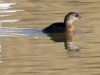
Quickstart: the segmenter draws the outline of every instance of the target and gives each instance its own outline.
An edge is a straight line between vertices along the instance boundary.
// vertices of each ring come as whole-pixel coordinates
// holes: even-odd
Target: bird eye
[[[78,17],[80,15],[76,14],[75,17]]]

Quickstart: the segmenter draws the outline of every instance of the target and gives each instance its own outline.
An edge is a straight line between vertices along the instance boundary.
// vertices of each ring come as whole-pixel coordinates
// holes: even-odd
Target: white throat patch
[[[71,19],[67,22],[74,23],[72,22],[78,19],[79,18],[74,18],[72,19]]]
[[[66,22],[68,22],[72,23],[74,21],[70,19],[70,20]]]

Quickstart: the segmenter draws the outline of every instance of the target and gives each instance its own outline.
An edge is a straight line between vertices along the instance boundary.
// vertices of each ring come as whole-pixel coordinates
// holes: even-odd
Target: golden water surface
[[[19,22],[5,23],[2,24],[2,27],[8,27],[27,28],[33,28],[42,29],[46,27],[55,22],[63,22],[64,17],[68,12],[73,11],[78,13],[84,18],[81,20],[79,20],[73,23],[77,30],[84,31],[88,31],[92,33],[90,33],[80,34],[76,35],[74,42],[76,42],[78,46],[82,47],[81,48],[79,52],[71,51],[73,52],[68,52],[64,47],[64,43],[62,42],[55,42],[49,39],[51,38],[45,35],[46,34],[40,35],[38,35],[38,39],[35,39],[34,36],[28,36],[5,38],[0,38],[1,49],[0,56],[0,75],[100,75],[100,0],[5,0],[4,3],[8,2],[12,3],[16,3],[16,5],[12,6],[13,8],[8,9],[11,10],[25,10],[21,12],[9,13],[5,13],[12,16],[2,17],[0,17],[0,20],[11,19],[17,19],[21,20]]]

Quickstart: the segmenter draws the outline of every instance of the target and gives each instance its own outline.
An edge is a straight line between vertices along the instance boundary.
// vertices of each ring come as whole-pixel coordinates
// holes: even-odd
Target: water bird
[[[65,44],[65,49],[72,50],[79,50],[79,47],[72,41],[74,41],[75,33],[76,32],[75,28],[72,24],[75,20],[82,19],[82,18],[78,13],[74,12],[70,12],[65,16],[64,21],[65,22],[60,22],[54,23],[47,27],[42,30],[43,32],[48,34],[48,37],[49,35],[52,39],[52,40],[56,42],[61,41],[61,37],[62,38]],[[57,34],[59,33],[63,33],[63,35]],[[60,38],[60,40],[56,40],[58,39],[59,36]]]

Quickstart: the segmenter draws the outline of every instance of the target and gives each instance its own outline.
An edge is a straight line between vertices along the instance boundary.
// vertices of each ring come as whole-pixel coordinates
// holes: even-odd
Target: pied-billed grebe
[[[78,50],[78,46],[73,42],[75,34],[75,29],[73,25],[72,26],[73,21],[78,20],[76,19],[80,19],[83,17],[81,17],[75,12],[70,12],[65,16],[64,21],[65,22],[60,22],[54,23],[44,29],[43,28],[43,32],[48,34],[59,33],[64,33],[65,37],[67,40],[65,41],[65,45],[67,49],[72,50]]]
[[[75,12],[69,12],[65,17],[64,19],[64,23],[60,22],[56,23],[54,23],[44,29],[43,30],[44,33],[62,33],[68,31],[74,31],[75,30],[73,24],[72,26],[73,21],[78,20],[76,19],[81,19],[83,17],[81,17]]]

